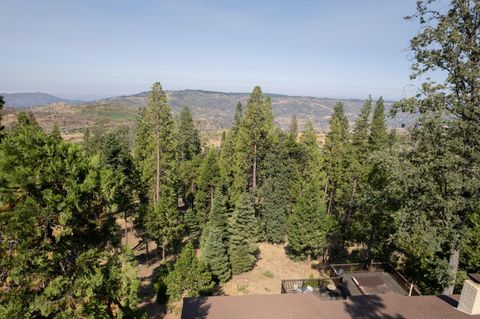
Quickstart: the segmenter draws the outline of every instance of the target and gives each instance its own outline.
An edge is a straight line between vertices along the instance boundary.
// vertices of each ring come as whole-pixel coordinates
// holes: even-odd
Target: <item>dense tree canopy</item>
[[[421,114],[412,138],[417,147],[412,150],[409,160],[411,169],[415,171],[420,170],[425,179],[425,183],[416,183],[414,179],[407,181],[420,194],[406,198],[400,220],[413,219],[420,221],[414,228],[406,222],[399,222],[400,234],[409,232],[421,242],[425,243],[424,247],[426,254],[421,254],[420,258],[435,259],[431,263],[437,283],[444,286],[443,292],[447,294],[453,293],[462,248],[467,237],[462,234],[470,234],[472,214],[478,210],[480,142],[479,108],[480,102],[480,29],[478,25],[480,14],[478,1],[451,0],[448,6],[438,6],[436,1],[427,1],[419,0],[417,4],[417,12],[407,19],[416,20],[424,27],[411,41],[410,46],[415,58],[413,67],[412,78],[440,70],[446,76],[438,83],[426,80],[418,95],[399,104],[402,109]],[[406,250],[418,257],[418,246]],[[433,230],[420,232],[420,228]],[[434,234],[435,240],[428,239]],[[407,212],[412,204],[412,210]]]
[[[118,206],[116,200],[121,188],[117,181],[115,172],[102,164],[98,156],[88,159],[77,145],[65,143],[54,136],[48,135],[26,114],[21,114],[17,123],[0,143],[0,232],[1,236],[0,267],[2,274],[2,285],[8,289],[1,296],[0,315],[5,318],[24,317],[132,317],[136,309],[138,282],[134,265],[128,252],[115,249],[119,242],[115,220]]]

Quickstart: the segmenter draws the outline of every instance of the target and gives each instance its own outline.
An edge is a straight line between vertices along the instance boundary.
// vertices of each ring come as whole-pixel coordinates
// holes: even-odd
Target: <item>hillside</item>
[[[64,103],[75,104],[82,103],[82,101],[75,100],[71,100],[59,97],[47,93],[37,92],[31,93],[0,93],[4,98],[6,106],[18,108],[26,108],[34,106],[39,106],[46,105],[54,103]]]
[[[115,97],[76,105],[75,103],[58,102],[44,106],[31,108],[40,124],[48,130],[57,121],[63,132],[75,139],[79,138],[85,128],[97,125],[114,126],[126,125],[133,126],[138,113],[138,109],[146,105],[148,92],[143,92],[134,95]],[[215,134],[229,127],[233,117],[236,105],[239,101],[245,106],[249,93],[230,93],[193,90],[180,90],[178,91],[167,91],[168,99],[174,114],[178,114],[183,106],[189,106],[203,135]],[[318,131],[325,132],[328,128],[328,120],[335,104],[340,101],[344,103],[346,113],[350,121],[353,122],[363,102],[362,100],[348,100],[299,96],[291,96],[275,94],[265,94],[271,97],[275,123],[281,127],[286,128],[292,116],[297,114],[300,130],[308,119],[312,120]],[[396,119],[389,119],[389,126],[394,127],[400,127],[411,122],[411,116],[400,114]],[[14,115],[11,111],[4,117],[7,125],[14,121]],[[387,109],[391,108],[391,103],[386,103]]]

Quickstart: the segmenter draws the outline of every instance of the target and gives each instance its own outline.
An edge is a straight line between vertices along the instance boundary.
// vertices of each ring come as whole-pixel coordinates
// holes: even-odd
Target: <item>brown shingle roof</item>
[[[330,319],[430,319],[480,319],[480,315],[470,316],[455,309],[459,296],[420,296],[410,297],[393,294],[360,296],[351,297],[346,300],[329,301],[321,300],[313,295],[287,294],[274,295],[224,296],[200,298],[185,298],[183,304],[182,319],[249,319],[253,318],[268,319],[290,319],[307,318]]]

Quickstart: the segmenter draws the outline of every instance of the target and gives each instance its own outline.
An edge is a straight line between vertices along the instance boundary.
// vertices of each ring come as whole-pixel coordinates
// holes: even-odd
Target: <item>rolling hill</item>
[[[58,97],[47,93],[37,92],[31,93],[0,93],[4,98],[6,106],[17,108],[29,108],[27,107],[46,105],[53,103],[61,103],[78,104],[84,102],[77,100],[71,100],[63,98]]]
[[[79,137],[86,127],[90,127],[98,125],[109,126],[118,126],[122,125],[134,127],[139,108],[146,106],[148,92],[142,92],[134,95],[122,96],[78,104],[62,101],[38,107],[30,107],[40,124],[48,130],[56,121],[64,133]],[[184,106],[189,106],[193,114],[199,128],[204,135],[216,134],[230,127],[238,100],[245,106],[249,93],[230,93],[195,90],[180,90],[178,91],[167,91],[168,100],[176,116]],[[301,130],[307,120],[311,120],[319,132],[325,132],[328,128],[328,121],[334,106],[338,102],[344,103],[347,116],[352,123],[355,119],[364,101],[355,99],[342,99],[322,98],[303,96],[292,96],[276,94],[266,94],[271,97],[275,123],[282,128],[287,128],[291,118],[295,113],[298,119]],[[411,122],[412,115],[400,114],[395,118],[387,120],[390,127],[400,127]],[[14,121],[15,110],[7,109],[5,119],[7,125]],[[391,102],[386,103],[387,109],[391,108]]]

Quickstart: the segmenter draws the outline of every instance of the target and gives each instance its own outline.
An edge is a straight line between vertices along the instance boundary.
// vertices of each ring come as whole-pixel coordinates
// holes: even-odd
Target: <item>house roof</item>
[[[468,274],[468,275],[474,282],[479,283],[480,283],[480,274],[475,274],[471,273],[473,274]]]
[[[320,299],[314,295],[294,294],[280,294],[274,295],[222,296],[198,298],[184,298],[181,319],[245,319],[249,318],[276,319],[310,318],[329,319],[408,319],[412,318],[419,319],[480,319],[480,315],[470,315],[463,313],[456,309],[459,296],[417,296],[411,297],[394,294],[356,296],[343,300],[335,300],[329,301]]]

